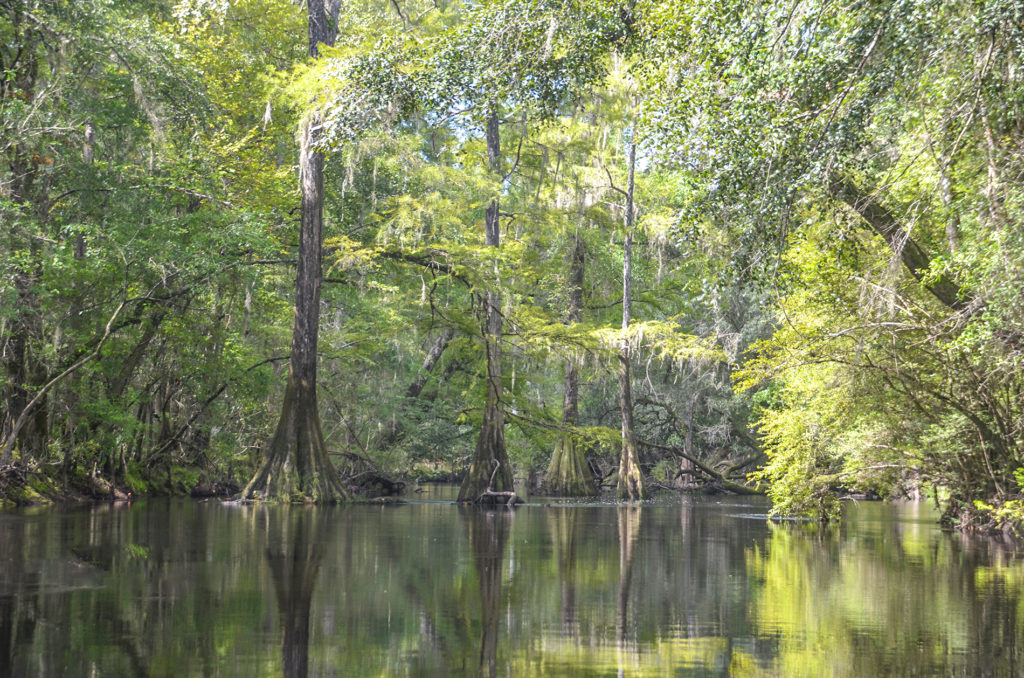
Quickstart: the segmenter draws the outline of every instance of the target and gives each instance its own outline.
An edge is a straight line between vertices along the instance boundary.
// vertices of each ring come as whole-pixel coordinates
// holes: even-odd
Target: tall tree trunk
[[[619,364],[619,397],[622,421],[622,444],[618,476],[617,493],[620,497],[635,500],[644,498],[644,487],[639,465],[639,458],[635,432],[631,386],[630,363],[630,345],[628,334],[631,318],[632,290],[632,250],[634,219],[635,164],[636,146],[635,141],[631,141],[629,149],[628,166],[628,176],[625,217],[625,234],[623,252],[623,302],[622,330],[624,335],[618,358]]]
[[[486,398],[481,429],[470,467],[460,489],[457,501],[466,502],[477,500],[485,490],[508,491],[513,490],[513,478],[505,447],[503,410],[501,401],[503,392],[501,343],[503,324],[501,313],[501,294],[496,290],[488,290],[484,297],[484,333],[486,360]],[[492,173],[499,176],[501,169],[499,124],[496,106],[492,106],[488,116],[486,135],[488,158]],[[487,206],[485,214],[485,230],[486,246],[498,248],[500,244],[499,199],[496,195]]]
[[[289,372],[280,419],[261,466],[242,493],[243,498],[291,501],[310,501],[328,503],[347,498],[348,494],[329,458],[322,434],[316,390],[320,294],[322,279],[322,247],[324,180],[324,158],[318,148],[323,123],[322,114],[318,111],[310,115],[302,127],[299,158],[301,214],[294,320]],[[333,42],[334,22],[329,22],[323,0],[309,0],[309,56],[315,59],[319,53],[318,44]]]
[[[573,496],[586,496],[598,494],[593,476],[586,462],[584,451],[572,429],[579,425],[578,409],[579,369],[578,359],[574,356],[566,359],[563,406],[563,430],[560,434],[549,465],[546,479],[549,492],[556,495]],[[573,249],[570,255],[567,324],[580,322],[582,315],[582,305],[585,255],[582,241],[578,231],[574,235]]]

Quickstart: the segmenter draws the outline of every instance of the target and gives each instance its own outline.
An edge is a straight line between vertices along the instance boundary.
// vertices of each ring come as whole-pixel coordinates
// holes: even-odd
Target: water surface
[[[854,676],[1015,675],[1024,664],[1021,618],[1024,565],[1018,554],[991,541],[942,532],[926,505],[851,504],[842,527],[823,531],[765,522],[766,504],[750,499],[682,499],[628,507],[591,503],[566,505],[539,498],[513,512],[491,512],[456,506],[428,493],[409,505],[327,508],[245,507],[177,500],[81,510],[0,514],[0,676],[246,676]]]

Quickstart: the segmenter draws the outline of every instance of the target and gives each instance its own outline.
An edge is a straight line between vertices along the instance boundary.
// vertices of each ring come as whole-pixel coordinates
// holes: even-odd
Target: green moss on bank
[[[0,479],[0,508],[11,508],[36,505],[45,505],[55,503],[59,499],[61,492],[53,480],[41,474],[28,472],[16,466],[8,468]]]

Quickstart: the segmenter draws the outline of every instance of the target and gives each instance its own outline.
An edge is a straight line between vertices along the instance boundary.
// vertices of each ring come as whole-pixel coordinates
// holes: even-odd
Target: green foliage
[[[777,512],[827,515],[834,510],[821,502],[836,489],[873,490],[883,494],[917,494],[930,485],[948,488],[947,520],[966,526],[979,519],[971,501],[1014,500],[1013,471],[1019,464],[1019,364],[1011,338],[1019,331],[1019,242],[1019,198],[1004,178],[1019,170],[1010,148],[1019,143],[1020,129],[1006,123],[1006,111],[1019,109],[1022,92],[1014,64],[1019,58],[1019,7],[1002,1],[940,4],[898,0],[840,5],[816,2],[743,4],[728,1],[681,7],[657,2],[640,14],[642,84],[651,99],[643,121],[662,162],[689,171],[680,236],[705,239],[716,231],[732,237],[731,268],[777,294],[775,336],[753,347],[738,383],[748,390],[768,389],[757,414],[770,462],[757,477],[772,482]]]
[[[634,377],[636,425],[647,469],[667,483],[680,476],[678,451],[734,478],[749,472],[769,488],[777,513],[835,518],[839,491],[915,496],[941,489],[949,521],[963,526],[1015,521],[1021,494],[1013,474],[1021,466],[1024,206],[1015,178],[1021,174],[1021,15],[1017,3],[832,2],[566,2],[390,3],[368,0],[339,7],[339,41],[308,60],[303,7],[275,0],[109,3],[38,0],[6,4],[0,15],[4,75],[0,83],[0,217],[6,228],[0,243],[0,430],[22,463],[106,476],[137,491],[184,491],[198,480],[245,475],[271,430],[289,348],[296,231],[295,134],[321,112],[326,166],[320,394],[328,448],[396,473],[416,464],[460,469],[472,451],[486,393],[482,290],[500,293],[508,447],[520,472],[542,468],[558,441],[572,439],[601,467],[617,436],[616,355],[627,344]],[[620,331],[627,148],[638,143],[634,271],[634,323]],[[578,238],[586,261],[581,319],[569,321],[570,255]],[[564,364],[580,364],[579,425],[562,422]],[[483,214],[500,197],[501,248],[483,247]],[[483,120],[498,115],[501,155],[489,159]]]
[[[134,494],[140,496],[148,494],[150,490],[150,484],[147,480],[147,471],[136,462],[131,462],[126,470],[124,480],[129,490]]]
[[[14,171],[0,176],[3,216],[16,226],[3,241],[2,287],[5,405],[3,433],[6,439],[19,407],[51,379],[55,381],[16,446],[23,462],[60,460],[64,468],[99,468],[136,488],[152,487],[150,476],[167,464],[203,464],[205,446],[216,429],[250,437],[243,420],[226,416],[233,409],[254,408],[267,389],[248,368],[264,360],[265,327],[282,307],[271,279],[264,278],[252,260],[278,257],[281,197],[281,179],[291,180],[275,166],[273,134],[251,135],[264,111],[250,109],[252,85],[242,82],[274,61],[273,30],[287,31],[279,3],[235,3],[221,8],[228,16],[173,15],[164,3],[114,8],[104,3],[16,3],[5,9],[0,24],[6,45],[20,45],[20,58],[6,63],[18,89],[3,89],[4,137]],[[240,21],[260,26],[263,35],[246,49],[238,42]],[[231,397],[217,400],[232,385]]]
[[[977,510],[990,517],[994,524],[1011,528],[1019,536],[1024,520],[1024,499],[1011,499],[1001,502],[997,505],[993,505],[980,500],[975,500],[974,505]],[[1014,471],[1013,476],[1018,488],[1024,489],[1024,468],[1018,468]]]

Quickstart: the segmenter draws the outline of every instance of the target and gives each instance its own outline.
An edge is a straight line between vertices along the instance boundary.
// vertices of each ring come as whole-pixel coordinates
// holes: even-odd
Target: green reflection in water
[[[992,542],[942,533],[919,521],[892,521],[883,511],[889,507],[875,505],[861,523],[853,521],[842,530],[817,531],[791,526],[773,527],[767,544],[748,551],[747,567],[750,578],[759,584],[758,594],[751,599],[750,614],[760,636],[778,638],[777,656],[769,664],[776,675],[801,676],[846,675],[939,675],[966,670],[965,675],[1015,675],[1019,652],[1022,563]],[[977,581],[991,578],[993,586],[986,591]]]
[[[758,516],[765,506],[737,501],[697,500],[631,507],[535,504],[511,511],[483,511],[442,503],[332,508],[238,507],[177,501],[83,511],[0,515],[0,676],[621,676],[807,676],[1014,675],[1021,662],[1024,568],[1016,553],[988,541],[940,532],[922,509],[867,503],[854,507],[841,528],[823,532],[793,525],[771,526]]]

